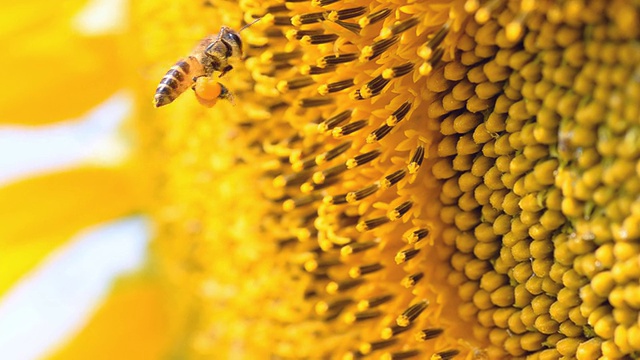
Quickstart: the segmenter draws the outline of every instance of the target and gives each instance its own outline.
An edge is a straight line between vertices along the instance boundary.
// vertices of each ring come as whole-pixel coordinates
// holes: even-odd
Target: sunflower
[[[345,1],[332,0],[163,2],[143,0],[131,4],[131,37],[127,49],[136,72],[140,150],[153,183],[144,189],[153,193],[148,207],[156,227],[152,264],[158,270],[170,302],[171,333],[156,344],[172,343],[165,355],[180,358],[318,358],[447,359],[456,358],[609,359],[638,357],[640,346],[638,321],[640,266],[640,74],[640,5],[631,0]],[[241,32],[247,58],[233,63],[234,70],[218,80],[234,94],[234,103],[222,100],[210,108],[200,105],[190,90],[169,105],[156,110],[151,104],[154,89],[163,74],[203,36],[217,33],[223,24],[236,29],[261,19]],[[88,339],[110,338],[123,345],[121,358],[139,358],[129,337],[115,338],[114,316],[108,313],[70,346],[68,354],[87,354]],[[156,329],[147,327],[140,345],[149,345]],[[126,303],[133,314],[148,303]]]
[[[187,54],[190,45],[182,39],[216,33],[222,24],[236,28],[261,19],[241,33],[248,57],[220,80],[234,93],[236,105],[221,100],[213,109],[200,106],[188,92],[167,108],[146,110],[141,120],[146,150],[160,180],[155,216],[159,229],[154,248],[185,325],[175,350],[191,358],[464,358],[634,358],[640,350],[638,319],[640,214],[640,88],[639,5],[633,1],[476,1],[341,1],[335,0],[249,1],[164,3],[137,1],[133,11],[139,28],[146,77],[140,98],[149,101],[154,85],[175,54]]]

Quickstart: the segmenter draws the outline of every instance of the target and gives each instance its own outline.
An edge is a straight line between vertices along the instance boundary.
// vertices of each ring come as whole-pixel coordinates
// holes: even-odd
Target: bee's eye
[[[232,32],[228,34],[230,39],[231,40],[235,42],[241,49],[242,47],[242,43],[241,39],[239,35],[233,32]]]

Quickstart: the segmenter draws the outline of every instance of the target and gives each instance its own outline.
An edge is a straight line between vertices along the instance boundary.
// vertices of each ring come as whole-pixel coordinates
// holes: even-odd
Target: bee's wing
[[[216,42],[216,41],[219,37],[219,33],[214,35],[210,35],[204,38],[198,43],[194,49],[193,48],[192,54],[203,54],[210,45]]]

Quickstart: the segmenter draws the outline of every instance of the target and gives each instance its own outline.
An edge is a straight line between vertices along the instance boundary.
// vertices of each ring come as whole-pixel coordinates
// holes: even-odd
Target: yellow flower
[[[162,287],[144,276],[120,283],[86,328],[52,357],[63,358],[271,358],[501,358],[580,359],[637,357],[640,350],[638,319],[640,213],[639,6],[632,0],[509,1],[505,0],[401,1],[313,1],[167,2],[144,0],[131,3],[130,37],[78,35],[67,22],[85,3],[40,4],[39,16],[25,17],[27,6],[13,5],[2,23],[5,38],[24,45],[4,58],[6,68],[40,69],[43,63],[57,70],[7,74],[11,87],[0,107],[8,122],[27,124],[53,122],[81,115],[135,78],[140,152],[154,184],[146,183],[131,158],[114,166],[82,166],[13,183],[0,189],[0,205],[10,214],[0,228],[4,262],[0,293],[6,293],[45,256],[85,227],[147,208],[156,224],[152,264],[165,282]],[[189,89],[173,103],[158,109],[151,105],[154,89],[163,74],[203,36],[216,33],[222,24],[236,29],[258,18],[258,22],[241,32],[248,58],[233,62],[234,69],[219,80],[234,94],[235,104],[221,99],[213,108],[202,107]],[[44,26],[51,31],[46,36],[34,29]]]
[[[262,19],[241,33],[249,56],[220,81],[235,94],[237,105],[222,101],[212,109],[201,108],[189,92],[164,109],[146,111],[142,119],[149,160],[156,166],[161,183],[155,217],[159,227],[155,247],[161,266],[176,292],[176,305],[185,316],[185,338],[180,338],[180,350],[192,358],[357,358],[369,356],[387,359],[464,357],[469,358],[619,358],[640,352],[638,318],[638,241],[640,237],[640,96],[639,6],[633,1],[359,1],[246,1],[235,4],[224,2],[161,3],[143,0],[134,4],[134,18],[155,20],[138,22],[145,69],[159,79],[176,54],[188,54],[188,39],[217,32],[222,23],[237,29],[257,18]],[[148,81],[139,96],[150,99],[155,83]]]
[[[359,358],[368,354],[393,359],[460,356],[497,358],[532,355],[541,358],[615,358],[640,351],[637,302],[640,172],[638,97],[638,6],[629,1],[486,1],[315,1],[166,4],[146,0],[133,5],[138,17],[157,20],[137,22],[148,46],[146,67],[158,78],[175,55],[189,51],[184,39],[217,32],[222,23],[237,29],[256,18],[263,18],[242,33],[249,57],[221,80],[236,95],[236,106],[221,101],[211,110],[200,107],[189,93],[144,120],[150,158],[154,158],[162,181],[156,250],[181,299],[176,303],[192,309],[185,350],[194,358],[327,357]],[[143,93],[152,95],[153,83],[147,83]]]

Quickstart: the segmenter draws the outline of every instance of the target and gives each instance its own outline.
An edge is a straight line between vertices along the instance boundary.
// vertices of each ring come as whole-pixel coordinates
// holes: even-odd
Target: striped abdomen
[[[195,57],[191,56],[179,61],[169,69],[169,70],[162,79],[156,89],[154,100],[155,106],[158,107],[168,104],[175,100],[178,96],[190,87],[193,83],[193,78],[201,75],[202,71],[202,66]]]

